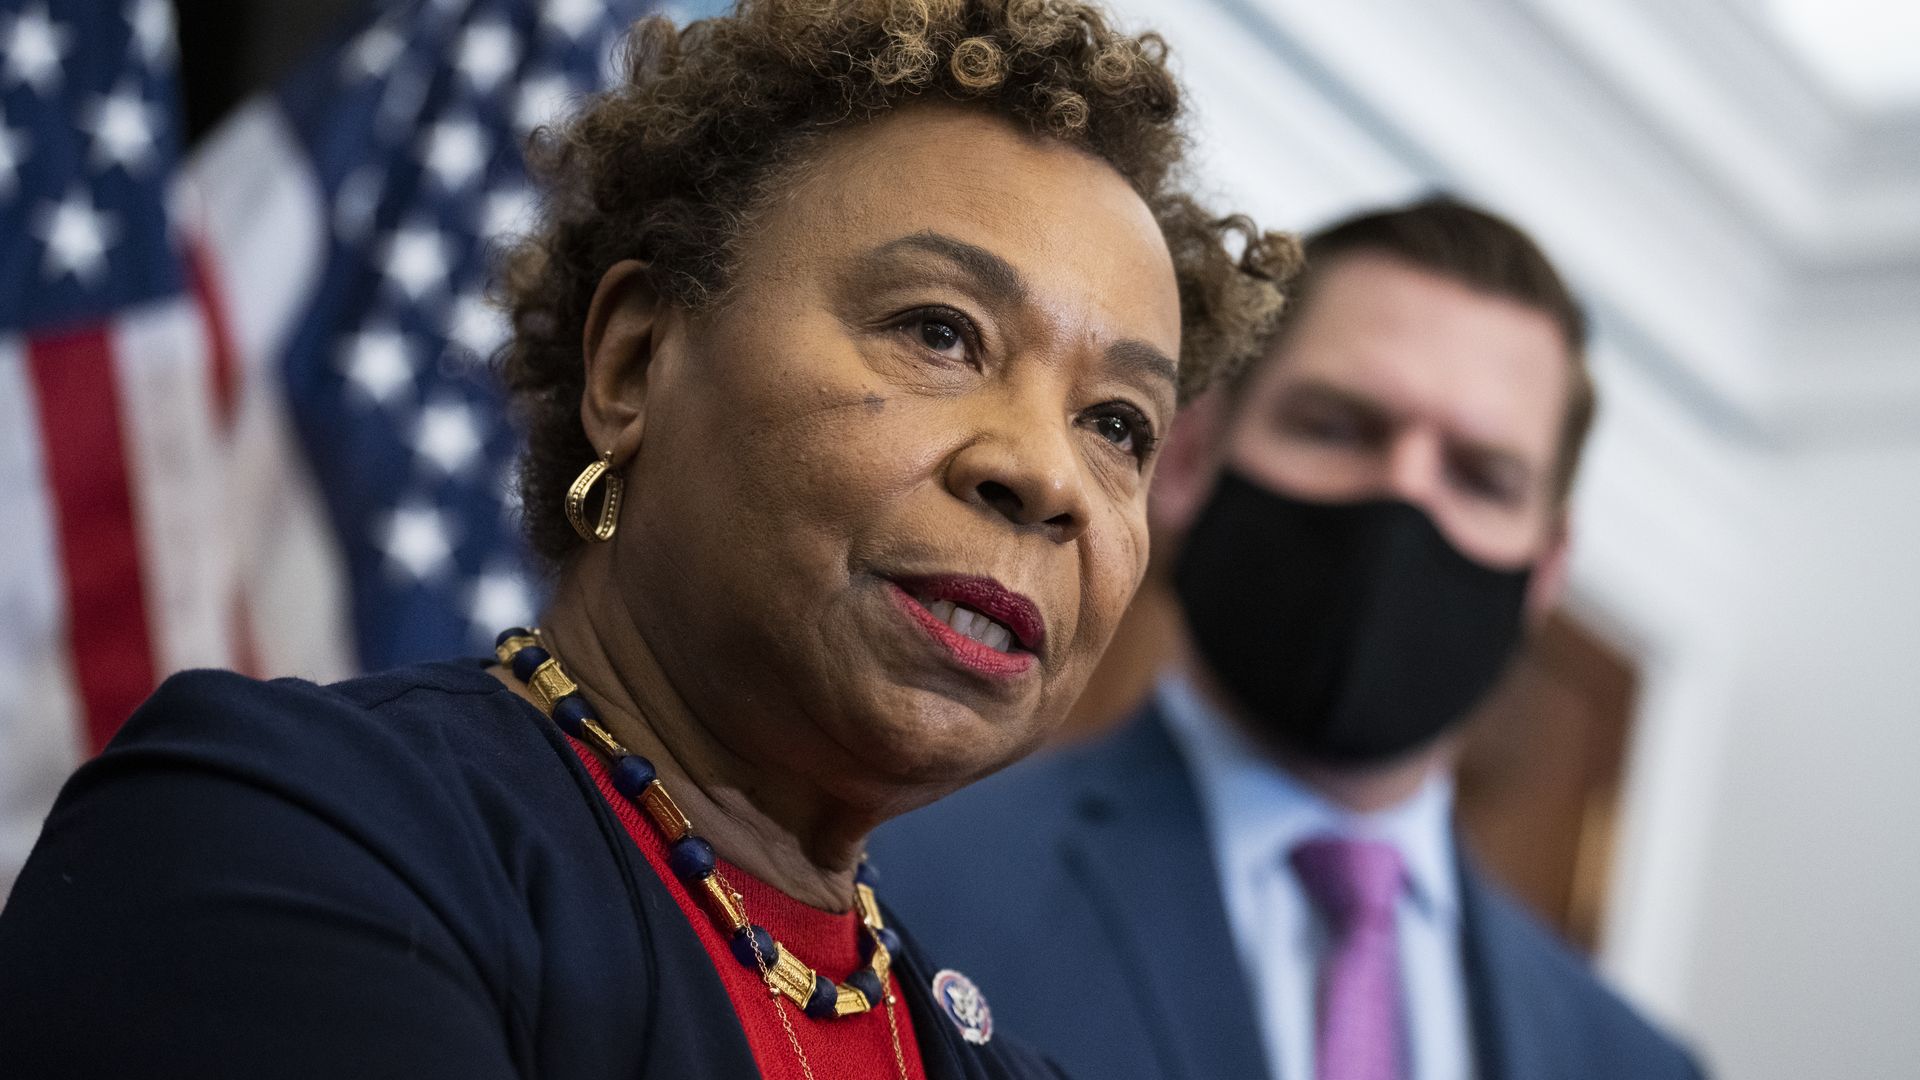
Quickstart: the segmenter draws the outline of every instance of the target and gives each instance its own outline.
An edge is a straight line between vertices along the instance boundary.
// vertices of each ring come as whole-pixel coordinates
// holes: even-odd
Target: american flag
[[[0,612],[14,639],[0,654],[0,899],[65,774],[103,743],[161,677],[186,666],[219,666],[327,679],[429,657],[487,651],[494,631],[527,619],[538,602],[508,481],[517,441],[485,361],[504,340],[505,322],[486,297],[498,238],[533,224],[522,150],[527,133],[608,82],[625,27],[660,5],[643,0],[409,0],[382,5],[272,93],[247,105],[181,163],[169,0],[0,0],[0,482],[5,484],[7,560],[0,572]],[[684,19],[720,9],[712,0],[672,12]]]

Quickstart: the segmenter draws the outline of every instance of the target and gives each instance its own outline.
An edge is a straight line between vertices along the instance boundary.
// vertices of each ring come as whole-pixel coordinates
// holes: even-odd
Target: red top
[[[786,1014],[817,1080],[898,1080],[886,1005],[855,1016],[816,1021],[785,997],[772,998],[759,973],[738,963],[725,936],[707,908],[670,872],[665,841],[643,812],[615,788],[604,762],[581,743],[570,741],[610,806],[685,914],[710,957],[732,1001],[762,1076],[771,1080],[806,1080],[775,1008]],[[748,917],[820,974],[839,983],[864,966],[861,945],[865,933],[855,911],[825,912],[792,898],[722,859],[718,869],[741,895]],[[893,1011],[908,1080],[926,1080],[910,1017],[894,974],[888,980],[896,1000]]]

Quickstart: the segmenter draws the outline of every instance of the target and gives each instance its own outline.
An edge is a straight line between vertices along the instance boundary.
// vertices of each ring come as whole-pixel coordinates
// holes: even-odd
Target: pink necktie
[[[1319,977],[1316,1080],[1400,1080],[1401,999],[1397,968],[1397,942],[1394,910],[1404,879],[1401,857],[1392,845],[1380,842],[1327,837],[1302,841],[1291,853],[1291,862],[1309,896],[1328,920],[1333,947],[1324,960]]]

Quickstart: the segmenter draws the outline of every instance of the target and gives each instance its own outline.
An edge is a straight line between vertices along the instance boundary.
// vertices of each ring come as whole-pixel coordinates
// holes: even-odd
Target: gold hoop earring
[[[609,449],[583,470],[568,489],[564,504],[566,515],[572,527],[582,539],[591,542],[605,542],[614,536],[618,524],[617,517],[624,486],[624,479],[610,470],[613,450]],[[604,498],[597,523],[589,526],[585,514],[585,500],[593,485],[604,476],[606,481]]]

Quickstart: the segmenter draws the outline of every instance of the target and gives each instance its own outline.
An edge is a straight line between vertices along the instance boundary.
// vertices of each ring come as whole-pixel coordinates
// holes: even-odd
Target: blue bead
[[[879,875],[869,862],[863,859],[856,869],[856,882],[877,890],[879,879]]]
[[[618,759],[611,774],[615,788],[622,794],[632,799],[638,799],[643,791],[656,777],[655,768],[649,760],[639,755],[627,754]]]
[[[756,924],[736,931],[732,936],[730,943],[733,954],[744,967],[758,971],[762,958],[769,969],[776,963],[780,955],[779,946],[768,931]],[[756,957],[748,936],[750,932],[760,945],[760,959]]]
[[[871,968],[859,970],[847,979],[846,983],[860,992],[868,1001],[870,1006],[878,1007],[881,1003],[884,992],[879,976]]]
[[[861,943],[863,959],[870,959],[873,954],[876,942],[886,948],[890,954],[897,957],[901,949],[901,942],[897,935],[889,928],[882,927],[871,934],[862,936]]]
[[[529,632],[524,627],[513,627],[502,631],[496,638],[495,643],[496,648],[504,644],[513,637],[530,636]]]
[[[523,682],[527,682],[538,667],[550,658],[550,654],[545,649],[538,646],[529,646],[520,650],[512,656],[511,667],[514,675]]]
[[[835,1014],[835,1007],[837,1000],[837,989],[834,983],[824,977],[817,975],[813,993],[804,1008],[805,1014],[816,1019],[831,1019]]]
[[[597,720],[597,715],[583,696],[578,693],[570,693],[555,701],[552,711],[552,717],[558,726],[569,735],[579,739],[584,733],[583,722],[589,720]]]
[[[669,850],[669,864],[676,876],[689,883],[697,882],[713,872],[715,864],[715,854],[709,843],[697,835],[688,835],[674,842]]]

